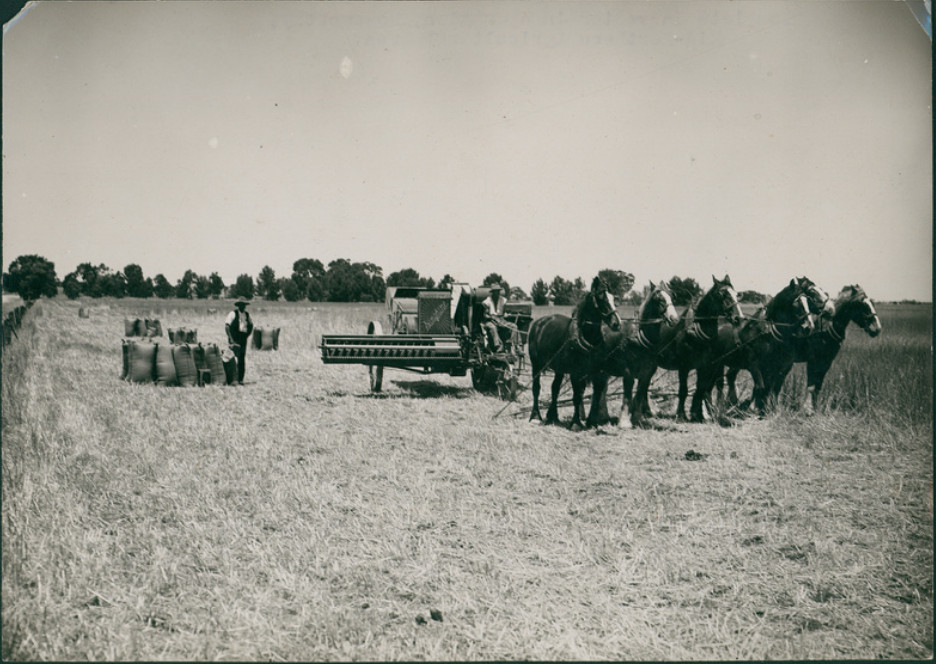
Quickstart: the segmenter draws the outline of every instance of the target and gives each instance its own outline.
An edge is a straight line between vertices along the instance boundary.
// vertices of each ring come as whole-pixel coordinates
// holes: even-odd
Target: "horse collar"
[[[641,329],[638,327],[636,338],[639,346],[643,348],[648,350],[652,348],[652,344]]]
[[[711,337],[703,331],[702,327],[700,323],[696,321],[691,324],[687,329],[689,335],[700,339],[704,341],[711,341]]]
[[[780,341],[786,341],[782,335],[774,322],[768,320],[764,322],[766,322],[768,331],[775,340]]]
[[[833,321],[829,326],[829,334],[835,341],[839,342],[843,342],[845,338],[844,334],[838,333],[835,326]]]

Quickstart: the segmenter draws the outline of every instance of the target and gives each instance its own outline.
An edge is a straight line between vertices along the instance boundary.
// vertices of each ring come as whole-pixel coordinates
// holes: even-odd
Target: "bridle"
[[[783,323],[770,320],[765,318],[763,321],[767,331],[775,340],[779,341],[786,342],[787,340],[779,328],[782,327],[794,327],[803,328],[809,331],[814,330],[814,325],[809,315],[810,313],[809,300],[805,292],[801,292],[792,300],[800,311],[795,313],[796,318],[795,322],[789,323]]]
[[[594,307],[601,317],[603,321],[607,322],[615,331],[621,328],[621,321],[613,301],[613,296],[604,286],[596,293],[593,288],[590,292],[590,298]]]

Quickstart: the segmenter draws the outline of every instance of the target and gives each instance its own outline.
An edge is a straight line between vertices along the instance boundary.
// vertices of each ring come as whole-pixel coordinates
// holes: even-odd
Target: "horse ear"
[[[713,275],[712,276],[713,284],[717,286],[720,283],[718,279]]]
[[[655,283],[651,281],[649,282],[650,290],[652,291],[656,289]]]
[[[790,286],[794,288],[798,287],[799,283],[798,279],[797,278],[793,278],[792,280],[791,278]]]
[[[731,286],[732,285],[730,279],[729,274],[728,276],[727,272],[723,280],[723,284]]]

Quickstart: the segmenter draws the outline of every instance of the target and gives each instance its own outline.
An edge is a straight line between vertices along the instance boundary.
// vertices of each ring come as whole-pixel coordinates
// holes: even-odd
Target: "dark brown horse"
[[[663,332],[657,359],[659,368],[678,371],[679,382],[677,419],[686,421],[685,404],[688,395],[688,379],[690,371],[711,364],[725,351],[719,342],[719,331],[722,326],[739,326],[743,317],[737,295],[728,275],[721,281],[713,276],[713,285],[698,302],[686,309],[676,326],[668,329]],[[710,392],[711,386],[700,383],[697,373],[697,382],[691,408],[692,421],[703,422],[702,396]],[[710,375],[703,372],[706,379]]]
[[[818,319],[814,331],[808,336],[794,340],[794,362],[807,364],[807,398],[804,409],[810,413],[817,407],[819,394],[825,378],[842,346],[849,323],[854,323],[862,329],[872,338],[878,336],[883,329],[871,300],[859,285],[845,286],[835,300],[831,315],[827,311]],[[739,370],[731,367],[726,374],[729,404],[737,404],[735,381]],[[767,377],[767,383],[782,385],[793,365],[778,367],[779,375]]]
[[[723,327],[719,329],[720,342],[727,350],[710,364],[697,369],[697,379],[706,390],[700,397],[711,407],[711,388],[722,384],[724,368],[747,369],[754,380],[753,403],[759,413],[763,413],[780,392],[775,378],[784,370],[788,373],[794,361],[796,341],[806,336],[813,330],[814,324],[809,314],[829,311],[831,306],[828,295],[807,277],[794,279],[754,316],[737,328],[730,329]]]
[[[576,309],[572,318],[561,314],[555,314],[535,320],[530,327],[528,340],[533,380],[532,386],[533,402],[530,420],[542,420],[539,409],[540,379],[543,372],[550,370],[554,375],[551,391],[552,398],[544,424],[559,423],[557,404],[563,377],[568,374],[572,383],[574,412],[570,428],[579,429],[584,427],[582,419],[584,414],[583,395],[586,386],[596,369],[596,363],[607,355],[604,343],[603,323],[609,325],[613,330],[620,329],[621,323],[615,308],[614,299],[604,282],[596,277],[588,294]]]
[[[605,398],[607,381],[610,376],[622,376],[624,393],[619,425],[626,428],[630,426],[644,426],[649,408],[649,384],[656,369],[659,350],[667,329],[676,325],[679,319],[673,303],[672,293],[665,281],[656,286],[651,282],[651,291],[639,310],[637,320],[623,322],[620,332],[607,333],[605,341],[608,356],[599,363],[602,373],[593,377],[592,408],[589,415],[589,422],[596,422],[607,417]],[[637,383],[637,396],[632,399],[634,379]]]

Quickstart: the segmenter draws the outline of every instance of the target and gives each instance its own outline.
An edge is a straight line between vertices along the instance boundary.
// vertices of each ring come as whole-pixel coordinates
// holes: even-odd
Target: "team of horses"
[[[572,386],[573,418],[569,427],[578,430],[613,421],[607,411],[608,384],[613,377],[622,379],[622,408],[618,422],[622,427],[648,427],[651,415],[649,386],[658,369],[677,371],[679,380],[677,420],[696,422],[705,421],[704,406],[723,426],[732,423],[725,408],[713,408],[712,391],[717,388],[719,399],[735,412],[753,411],[762,414],[775,406],[785,379],[797,362],[807,364],[807,412],[815,409],[823,381],[843,343],[847,326],[853,322],[873,338],[881,332],[881,323],[870,299],[859,285],[845,286],[835,300],[807,277],[794,278],[751,317],[745,316],[728,275],[720,280],[713,276],[713,286],[678,315],[667,283],[650,284],[650,291],[633,320],[621,320],[607,285],[596,276],[589,291],[570,316],[555,314],[534,320],[529,332],[533,403],[530,418],[548,424],[559,424],[558,404],[563,378],[568,375]],[[738,402],[735,380],[741,369],[749,372],[753,381],[752,399],[744,404]],[[539,408],[542,373],[552,371],[551,401],[544,421]],[[696,371],[696,383],[687,417],[688,381],[690,371]],[[592,387],[591,405],[586,416],[583,396],[589,382]]]

